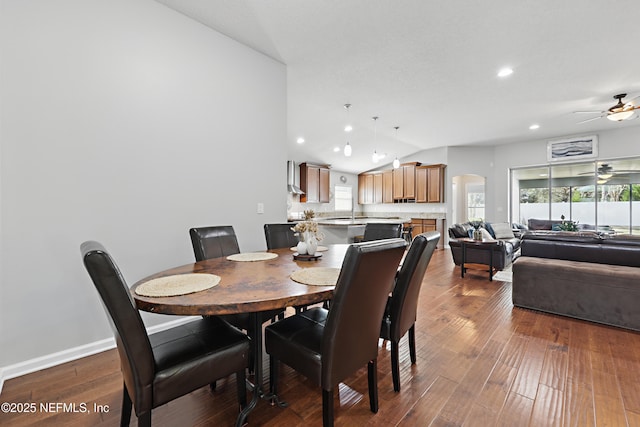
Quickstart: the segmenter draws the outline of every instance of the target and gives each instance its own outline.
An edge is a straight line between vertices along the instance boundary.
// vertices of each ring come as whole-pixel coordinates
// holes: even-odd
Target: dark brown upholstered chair
[[[391,342],[391,351],[392,373],[394,391],[400,391],[399,364],[399,340],[409,331],[409,346],[411,363],[416,364],[415,326],[419,293],[426,270],[440,237],[440,232],[433,231],[418,235],[414,238],[401,267],[397,274],[392,294],[389,298],[381,326],[380,337]]]
[[[245,370],[248,365],[250,344],[248,337],[217,317],[201,319],[154,334],[148,335],[129,289],[118,268],[103,246],[96,242],[89,241],[82,244],[81,248],[84,264],[100,296],[115,336],[124,382],[121,426],[129,426],[132,404],[138,419],[138,426],[151,426],[151,413],[153,409],[235,372],[236,376],[238,399],[241,407],[246,405],[246,385]]]
[[[196,261],[200,261],[213,258],[224,257],[235,254],[240,253],[239,247],[236,235],[232,226],[212,226],[208,227],[193,228],[189,230]],[[249,313],[227,314],[219,317],[235,326],[248,332],[249,336],[253,336],[252,326]],[[278,316],[284,317],[284,310],[272,310],[259,313],[263,323]]]
[[[295,225],[295,223],[284,223],[280,224],[265,224],[264,229],[267,247],[269,249],[290,248],[295,246],[298,244],[299,240],[292,229]],[[308,306],[295,306],[296,314],[307,309]],[[328,308],[328,302],[325,302],[325,308]]]
[[[402,238],[353,244],[347,250],[330,309],[313,308],[270,325],[265,330],[266,351],[270,355],[271,377],[271,392],[277,394],[278,361],[282,361],[322,387],[323,393],[323,426],[333,426],[333,391],[340,382],[367,364],[368,368],[369,397],[371,411],[375,413],[378,409],[377,380],[377,359],[380,325],[389,293],[392,288],[395,274],[407,243]]]
[[[267,249],[289,248],[297,245],[299,241],[291,227],[295,226],[295,223],[281,223],[279,224],[264,224],[265,240],[266,238]]]
[[[223,257],[239,253],[240,251],[236,235],[232,226],[213,226],[209,227],[193,228],[189,230],[196,261],[214,258]]]
[[[402,231],[403,227],[402,224],[376,223],[367,223],[365,227],[364,236],[362,240],[364,242],[383,239],[398,238],[402,237]]]

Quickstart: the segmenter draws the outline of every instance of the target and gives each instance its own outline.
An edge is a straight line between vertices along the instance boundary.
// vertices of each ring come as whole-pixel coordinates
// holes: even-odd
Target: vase
[[[473,240],[480,241],[484,240],[483,239],[483,236],[482,231],[478,228],[479,229],[474,229],[473,234]]]
[[[307,254],[307,245],[305,241],[301,241],[297,244],[296,249],[298,253],[298,254],[302,255]]]
[[[315,255],[318,246],[318,242],[315,236],[316,235],[311,235],[306,242],[307,248],[307,253],[310,255]]]

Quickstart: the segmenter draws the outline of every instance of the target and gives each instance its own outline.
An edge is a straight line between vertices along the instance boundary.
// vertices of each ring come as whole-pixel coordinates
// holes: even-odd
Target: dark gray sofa
[[[490,265],[490,250],[493,250],[493,264],[495,269],[502,270],[510,265],[519,255],[520,242],[520,238],[515,236],[510,238],[497,238],[498,245],[476,246],[467,248],[466,258],[465,263]],[[474,227],[469,223],[464,223],[460,224],[455,224],[448,228],[448,233],[450,238],[449,244],[455,265],[461,265],[462,261],[462,253],[461,244],[458,239],[469,237],[468,232]],[[491,226],[486,226],[487,229],[490,233]]]
[[[640,236],[609,236],[592,232],[558,232],[530,231],[522,237],[521,256],[513,265],[512,299],[515,306],[532,309],[625,328],[640,331]]]

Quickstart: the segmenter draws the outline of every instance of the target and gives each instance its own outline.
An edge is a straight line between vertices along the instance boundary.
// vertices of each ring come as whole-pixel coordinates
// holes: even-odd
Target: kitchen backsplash
[[[360,205],[356,203],[353,215],[358,216],[381,217],[440,217],[444,218],[446,215],[446,204],[405,203],[399,204],[378,204]],[[323,218],[332,217],[352,217],[352,211],[335,211],[335,204],[332,196],[329,203],[299,203],[299,196],[289,194],[287,208],[288,220],[295,220],[302,219],[304,210],[313,210],[317,217]]]

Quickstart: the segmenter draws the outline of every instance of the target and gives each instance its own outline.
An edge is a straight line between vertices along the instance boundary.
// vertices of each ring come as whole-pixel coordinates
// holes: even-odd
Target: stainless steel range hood
[[[301,195],[299,194],[306,194],[299,187],[295,185],[295,162],[291,161],[287,161],[287,188],[289,193]]]

